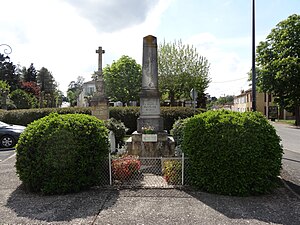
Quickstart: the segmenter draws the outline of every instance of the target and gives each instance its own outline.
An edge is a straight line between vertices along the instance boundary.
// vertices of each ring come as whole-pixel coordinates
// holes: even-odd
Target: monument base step
[[[132,134],[132,135],[126,142],[126,152],[131,155],[137,155],[141,157],[169,157],[174,156],[175,152],[175,142],[172,136],[170,136],[165,132],[156,134],[157,136],[156,141],[143,141],[143,134],[136,131]]]

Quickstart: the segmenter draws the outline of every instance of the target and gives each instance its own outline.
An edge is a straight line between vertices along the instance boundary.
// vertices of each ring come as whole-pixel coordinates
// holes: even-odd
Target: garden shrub
[[[183,135],[184,127],[188,118],[184,119],[179,119],[173,124],[173,128],[172,128],[171,132],[170,132],[173,137],[175,141],[175,144],[178,146],[180,146],[182,142],[183,138]]]
[[[111,118],[105,121],[105,125],[109,130],[113,132],[115,136],[116,146],[122,147],[125,143],[124,140],[125,134],[126,136],[126,131],[129,129],[125,127],[124,123],[120,121],[115,119],[116,118]]]
[[[263,115],[257,112],[250,112],[242,113],[227,111],[210,111],[188,119],[184,127],[182,150],[188,155],[190,162],[189,176],[195,186],[203,190],[214,193],[242,196],[261,194],[269,192],[276,187],[277,181],[277,177],[280,173],[283,150],[280,144],[280,138],[277,136],[275,128],[271,125]]]
[[[161,116],[163,117],[164,123],[164,129],[168,131],[169,132],[172,128],[176,120],[181,119],[188,118],[194,116],[194,114],[198,114],[203,112],[205,110],[201,109],[194,109],[190,107],[161,107]]]
[[[175,155],[179,156],[182,155],[182,151],[181,144],[183,140],[183,135],[184,127],[186,123],[186,121],[190,118],[186,118],[184,119],[178,119],[173,125],[173,127],[171,131],[170,132],[174,139],[175,143]]]
[[[140,108],[138,107],[110,107],[110,117],[112,117],[123,122],[127,128],[129,128],[127,133],[130,134],[134,132],[137,128],[137,120],[139,116],[140,111],[139,113]],[[172,129],[174,122],[180,118],[186,118],[190,117],[194,115],[194,109],[190,107],[161,107],[161,115],[163,119],[164,123],[164,129],[168,131]],[[196,114],[203,112],[203,109],[196,109]]]
[[[112,161],[112,170],[113,178],[120,181],[125,181],[130,179],[133,175],[137,175],[140,169],[141,165],[140,161],[138,157],[139,156],[127,155],[123,155],[123,156],[115,158]]]
[[[182,181],[182,166],[181,161],[175,160],[164,160],[163,163],[163,176],[167,183],[169,184],[176,185],[180,185]]]
[[[110,107],[109,112],[109,114],[110,118],[114,118],[123,122],[124,124],[128,129],[127,133],[130,134],[137,130],[137,119],[139,116],[139,107]]]
[[[38,120],[30,124],[21,135],[17,145],[16,168],[18,176],[28,190],[35,192],[41,192],[45,194],[57,194],[73,192],[77,192],[95,185],[101,184],[104,171],[103,166],[103,162],[108,153],[108,131],[103,122],[92,116],[81,114],[72,114],[60,115],[55,113]]]
[[[37,101],[37,100],[33,95],[28,93],[23,90],[19,89],[18,89],[14,91],[10,94],[10,100],[13,101],[14,106],[18,109],[23,109],[36,108],[38,104]]]

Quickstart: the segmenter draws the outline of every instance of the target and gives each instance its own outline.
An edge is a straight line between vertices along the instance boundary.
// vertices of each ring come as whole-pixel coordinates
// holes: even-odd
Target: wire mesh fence
[[[129,188],[172,188],[189,184],[189,180],[187,175],[188,165],[189,167],[188,158],[183,157],[141,157],[128,155],[122,156],[113,156],[109,155],[108,162],[108,170],[104,174],[103,185],[107,185],[118,186]]]

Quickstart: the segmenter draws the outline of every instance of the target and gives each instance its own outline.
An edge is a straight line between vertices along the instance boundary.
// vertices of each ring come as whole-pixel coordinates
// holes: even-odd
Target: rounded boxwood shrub
[[[190,162],[189,176],[195,186],[205,191],[221,194],[243,196],[267,193],[277,186],[278,182],[278,176],[280,173],[283,150],[280,144],[280,139],[276,133],[275,129],[262,114],[255,112],[249,112],[243,113],[227,111],[210,111],[196,116],[187,120],[184,126],[182,146],[182,150],[188,155]]]
[[[108,155],[108,131],[103,122],[92,116],[81,114],[70,114],[60,115],[55,113],[35,121],[30,124],[21,135],[16,147],[17,153],[16,169],[20,179],[29,191],[37,192],[41,192],[45,194],[57,194],[75,192],[94,186],[100,183],[103,176],[103,159]]]

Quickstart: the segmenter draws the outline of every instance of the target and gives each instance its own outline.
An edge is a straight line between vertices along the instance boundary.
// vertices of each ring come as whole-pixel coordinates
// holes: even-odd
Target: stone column
[[[163,132],[163,120],[160,115],[160,94],[158,90],[158,75],[157,52],[157,38],[150,35],[143,38],[143,48],[142,81],[142,88],[140,96],[140,116],[137,121],[137,130],[140,134],[142,132],[142,128],[151,126],[156,133]]]

